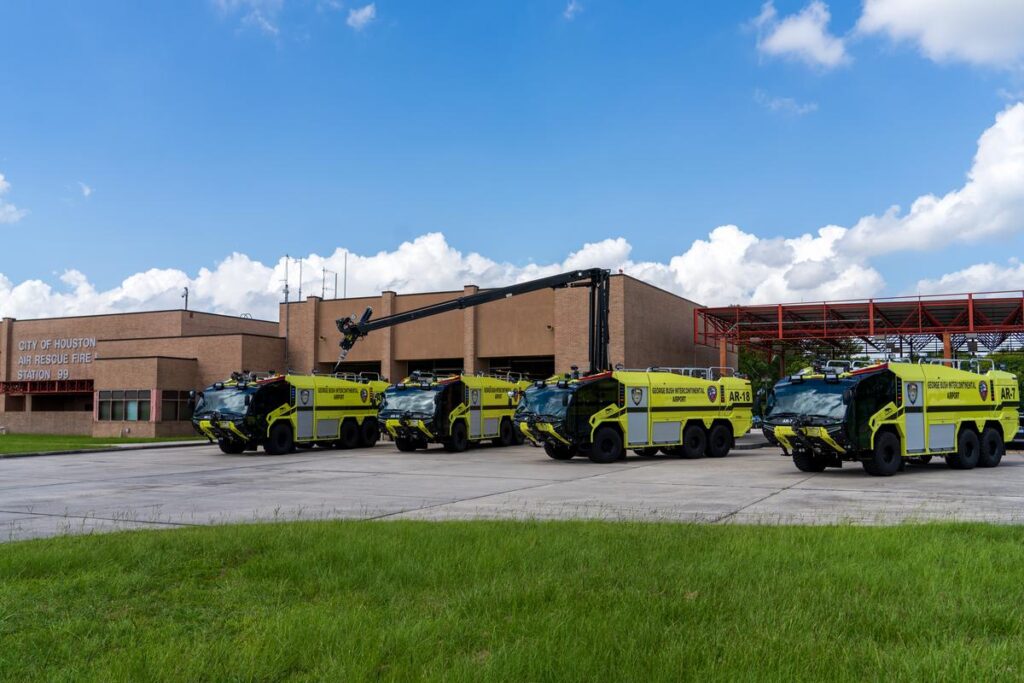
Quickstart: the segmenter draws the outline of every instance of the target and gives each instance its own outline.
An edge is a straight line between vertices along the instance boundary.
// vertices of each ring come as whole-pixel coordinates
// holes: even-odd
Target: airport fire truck
[[[224,453],[237,454],[262,446],[267,453],[275,455],[291,452],[297,447],[349,448],[374,446],[380,435],[377,414],[379,403],[388,384],[375,375],[275,375],[259,377],[252,373],[233,373],[231,379],[213,384],[197,395],[192,424],[198,433],[216,442]]]
[[[511,376],[457,375],[438,377],[425,373],[414,373],[409,378],[386,389],[378,415],[379,420],[400,451],[408,452],[427,447],[429,443],[441,443],[448,452],[462,452],[472,443],[490,440],[496,445],[509,446],[520,442],[513,427],[513,418],[519,396],[530,383]]]
[[[951,468],[997,467],[1017,428],[1019,399],[1016,375],[996,369],[992,362],[982,359],[962,360],[934,359],[917,363],[889,362],[848,370],[827,367],[819,371],[809,369],[778,382],[768,395],[763,430],[769,441],[782,447],[784,455],[792,457],[797,468],[806,472],[820,472],[829,467],[841,467],[844,461],[859,461],[868,474],[887,477],[904,468],[905,463],[924,464],[940,454]]]
[[[551,458],[564,461],[583,454],[594,462],[609,463],[624,458],[627,450],[649,456],[660,452],[690,458],[726,456],[734,445],[736,436],[746,433],[750,428],[752,417],[752,390],[749,380],[739,377],[729,368],[666,368],[639,370],[618,370],[583,376],[573,373],[539,382],[527,391],[516,413],[516,425],[530,441],[543,447]]]

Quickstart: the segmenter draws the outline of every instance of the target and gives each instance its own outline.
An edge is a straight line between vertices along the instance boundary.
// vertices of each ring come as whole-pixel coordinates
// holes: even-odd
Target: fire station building
[[[315,296],[280,306],[279,322],[182,310],[26,320],[0,320],[0,429],[15,432],[111,436],[165,436],[191,433],[188,394],[243,369],[256,371],[331,372],[337,359],[339,334],[334,320],[373,308],[375,318],[410,310],[479,291],[470,284],[460,291],[402,294],[387,291],[371,298],[325,299]],[[539,377],[588,366],[588,289],[542,290],[373,332],[356,344],[343,366],[346,371],[371,371],[396,380],[415,370],[442,372],[512,371]],[[721,365],[723,350],[694,343],[692,302],[628,276],[613,275],[610,290],[610,357],[613,364],[628,367]],[[735,365],[735,355],[729,352],[726,364]]]

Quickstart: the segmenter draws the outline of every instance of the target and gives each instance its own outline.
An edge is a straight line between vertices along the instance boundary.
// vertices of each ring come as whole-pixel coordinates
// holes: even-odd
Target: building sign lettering
[[[70,378],[70,366],[92,363],[95,358],[96,339],[83,337],[61,337],[40,339],[20,340],[17,344],[18,354],[16,380],[21,381],[65,380]]]

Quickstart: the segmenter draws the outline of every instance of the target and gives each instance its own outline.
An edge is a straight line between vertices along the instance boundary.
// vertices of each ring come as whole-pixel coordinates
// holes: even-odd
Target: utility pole
[[[185,286],[183,289],[183,292],[181,296],[184,300],[184,310],[188,311],[189,291],[189,287]]]
[[[322,289],[321,298],[326,299],[326,290],[327,274],[329,273],[334,275],[334,286],[332,298],[337,298],[338,291],[337,288],[337,273],[334,271],[330,271],[325,268],[322,268]]]
[[[285,255],[285,272],[283,293],[285,298],[285,335],[284,354],[285,374],[289,369],[289,360],[290,317],[289,294],[289,263],[290,259],[288,254]]]

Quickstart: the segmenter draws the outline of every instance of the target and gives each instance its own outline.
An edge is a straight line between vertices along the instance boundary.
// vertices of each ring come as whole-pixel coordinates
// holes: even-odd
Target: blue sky
[[[929,193],[943,195],[963,186],[982,135],[1022,91],[1019,39],[1010,36],[997,55],[977,51],[1001,25],[1019,21],[1021,12],[998,0],[976,33],[950,37],[894,0],[859,3],[754,2],[698,3],[577,0],[572,11],[564,0],[436,3],[356,0],[197,0],[190,2],[9,2],[0,6],[0,169],[7,188],[0,199],[24,216],[0,225],[0,269],[10,292],[26,281],[41,280],[48,298],[82,285],[83,278],[59,276],[78,270],[97,295],[122,286],[124,278],[153,269],[183,273],[191,281],[236,251],[273,270],[283,253],[328,256],[340,247],[368,257],[430,233],[443,233],[446,247],[517,267],[560,264],[582,245],[620,237],[629,242],[628,263],[667,265],[718,226],[731,224],[763,241],[794,238],[832,224],[848,227]],[[986,262],[1013,276],[1024,243],[1018,230],[1004,225],[969,240],[936,241],[936,249],[901,248],[854,259],[882,276],[864,295],[912,292],[918,283]],[[843,56],[828,53],[787,20],[820,18],[821,7],[828,14],[822,33]],[[65,297],[53,311],[118,307],[109,300]],[[406,274],[396,280],[410,287],[445,285],[447,280]],[[669,279],[686,295],[699,296],[676,273]],[[859,293],[816,285],[806,294]],[[876,14],[874,29],[863,27],[870,10]],[[378,277],[366,289],[392,282]],[[722,262],[718,271],[745,266]]]

